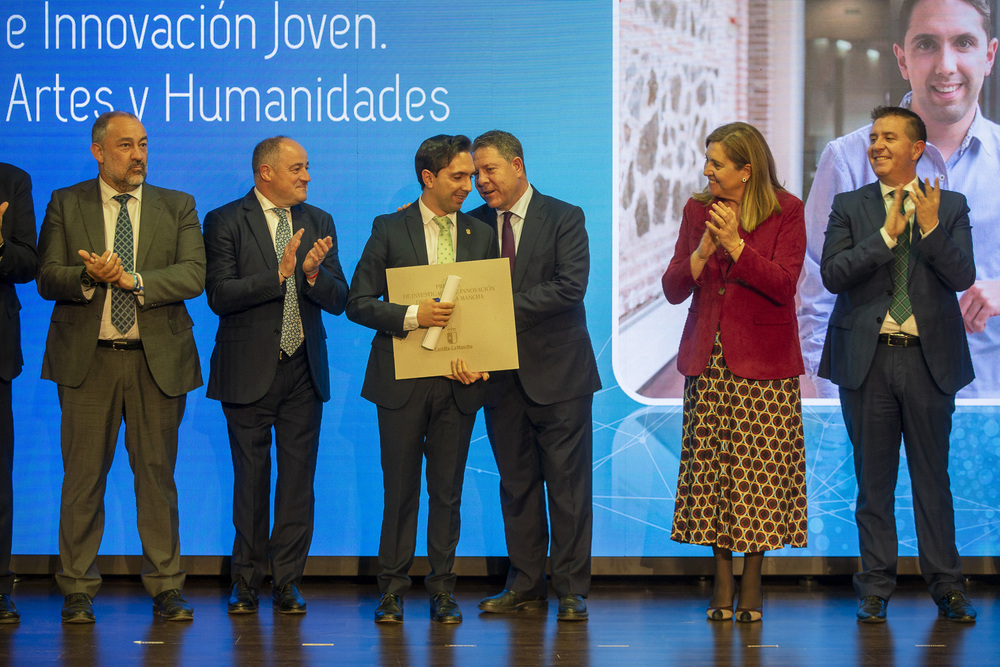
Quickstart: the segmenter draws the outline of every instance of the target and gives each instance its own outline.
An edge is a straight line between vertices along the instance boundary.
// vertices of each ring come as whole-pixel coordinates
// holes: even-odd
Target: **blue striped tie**
[[[117,219],[113,245],[113,249],[120,259],[125,272],[134,272],[133,249],[133,229],[127,207],[131,194],[121,194],[113,197],[121,205]],[[133,326],[135,322],[135,295],[116,286],[111,286],[111,323],[120,334],[125,335]]]

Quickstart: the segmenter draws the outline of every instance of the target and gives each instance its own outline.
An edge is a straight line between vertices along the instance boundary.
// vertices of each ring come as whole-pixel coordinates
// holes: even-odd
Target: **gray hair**
[[[508,162],[512,162],[515,157],[520,158],[523,164],[524,160],[523,148],[519,140],[512,134],[508,132],[500,130],[491,130],[480,135],[474,140],[472,148],[473,152],[481,148],[493,148]]]
[[[280,147],[283,141],[291,139],[283,134],[278,136],[267,138],[261,141],[255,146],[252,156],[252,169],[255,176],[258,173],[261,166],[265,164],[272,166],[277,160]]]
[[[91,133],[92,143],[103,145],[106,138],[110,121],[115,118],[121,117],[125,117],[133,119],[137,121],[139,120],[134,114],[126,111],[113,110],[101,114],[94,122]]]

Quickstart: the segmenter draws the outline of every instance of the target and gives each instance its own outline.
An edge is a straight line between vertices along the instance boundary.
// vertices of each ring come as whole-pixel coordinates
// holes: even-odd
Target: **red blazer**
[[[686,204],[673,258],[661,280],[664,293],[670,303],[679,304],[693,294],[677,358],[678,371],[687,376],[697,376],[704,370],[710,357],[717,329],[720,333],[725,361],[732,372],[743,378],[763,380],[798,376],[804,372],[795,313],[795,293],[806,247],[806,238],[802,201],[785,191],[777,191],[782,211],[768,218],[752,233],[739,230],[745,245],[737,262],[733,263],[720,250],[709,259],[697,282],[691,276],[690,256],[697,248],[704,232],[709,208],[691,198]]]

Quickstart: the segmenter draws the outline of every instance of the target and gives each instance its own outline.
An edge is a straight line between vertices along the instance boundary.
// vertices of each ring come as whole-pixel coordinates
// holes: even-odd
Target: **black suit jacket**
[[[20,302],[13,284],[30,282],[34,278],[38,265],[36,246],[36,228],[30,176],[25,171],[6,163],[0,163],[0,202],[8,202],[9,206],[2,220],[3,249],[0,258],[0,378],[9,382],[20,374],[23,364],[20,337]]]
[[[512,279],[513,299],[519,361],[519,369],[515,371],[527,395],[536,403],[547,405],[580,397],[597,391],[601,385],[586,321],[584,301],[589,278],[589,244],[583,211],[577,207],[534,190],[522,226]],[[470,213],[496,230],[497,212],[484,204]]]
[[[249,404],[263,397],[272,384],[278,363],[285,285],[279,280],[277,253],[259,201],[252,188],[246,196],[208,213],[204,230],[207,260],[206,290],[209,306],[220,318],[206,396],[230,403]],[[343,312],[347,298],[347,285],[339,259],[336,233],[332,217],[323,210],[305,203],[290,208],[293,232],[305,229],[297,254],[295,281],[311,378],[318,395],[325,401],[330,399],[329,367],[326,343],[327,334],[322,321],[322,310],[338,315]],[[302,270],[302,262],[316,240],[328,236],[333,240],[333,246],[322,262],[314,285],[309,287]]]
[[[372,233],[361,256],[352,279],[347,308],[347,317],[357,323],[376,330],[361,393],[362,397],[382,407],[396,410],[405,404],[413,390],[417,379],[395,380],[392,336],[407,337],[403,327],[407,306],[387,302],[386,268],[426,265],[428,261],[423,225],[418,204],[414,204],[402,211],[377,217],[373,223]],[[457,233],[456,262],[496,258],[498,253],[495,233],[481,222],[462,213],[457,213]],[[486,383],[478,381],[468,386],[454,380],[452,384],[456,404],[464,414],[473,414],[484,405],[486,398]]]
[[[144,301],[136,306],[136,318],[147,363],[155,383],[168,396],[179,396],[202,385],[200,364],[192,330],[193,323],[184,302],[203,293],[205,278],[205,256],[203,239],[193,198],[188,194],[144,184],[143,189],[135,268],[143,277]],[[39,235],[40,267],[36,283],[41,298],[57,301],[53,308],[42,369],[42,377],[68,387],[79,387],[87,375],[97,346],[107,287],[100,283],[91,301],[84,301],[81,284],[84,262],[76,251],[83,249],[101,254],[107,249],[100,187],[96,178],[53,192]]]
[[[822,253],[821,272],[824,286],[837,297],[831,316],[819,371],[820,375],[847,389],[856,390],[866,377],[875,353],[879,331],[890,304],[893,289],[891,271],[895,255],[880,234],[886,215],[880,188],[877,182],[835,197]],[[934,381],[942,392],[953,394],[973,380],[974,374],[962,317],[956,293],[968,289],[976,281],[971,229],[965,197],[958,193],[942,190],[938,215],[939,227],[923,238],[915,221],[909,263],[909,295],[921,342],[921,349]]]

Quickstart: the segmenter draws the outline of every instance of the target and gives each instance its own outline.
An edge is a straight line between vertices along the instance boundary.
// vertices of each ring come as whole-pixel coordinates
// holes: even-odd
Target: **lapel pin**
[[[470,229],[468,228],[466,228],[465,231],[467,235],[470,235],[471,233]]]

